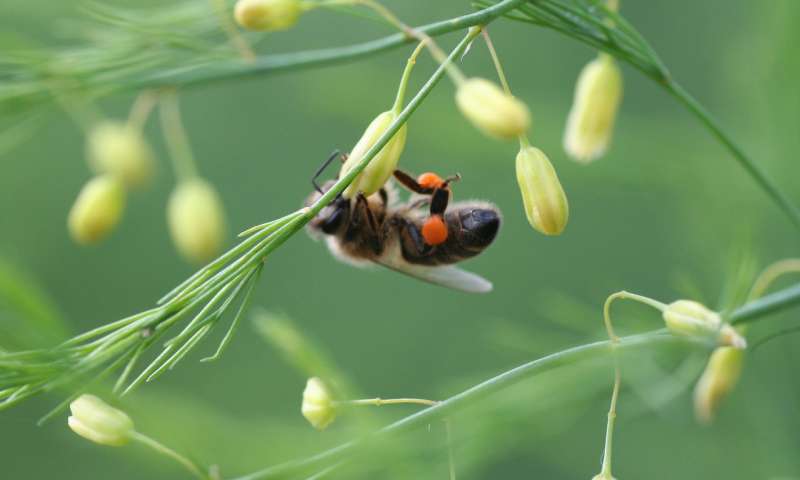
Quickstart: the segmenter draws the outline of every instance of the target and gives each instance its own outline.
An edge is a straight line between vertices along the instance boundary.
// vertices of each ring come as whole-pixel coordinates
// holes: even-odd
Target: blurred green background
[[[662,90],[633,70],[625,68],[625,95],[612,149],[606,157],[586,167],[569,161],[560,144],[576,75],[594,52],[556,33],[508,21],[496,21],[490,29],[516,94],[529,104],[535,117],[532,141],[550,155],[570,200],[571,220],[563,236],[549,239],[531,230],[524,216],[514,174],[515,145],[481,137],[454,109],[452,86],[444,81],[411,119],[403,169],[463,174],[454,195],[493,200],[506,216],[498,240],[485,254],[464,265],[495,282],[491,295],[471,296],[438,288],[383,270],[362,271],[335,261],[323,245],[300,233],[269,258],[253,304],[289,315],[304,333],[321,344],[366,396],[444,398],[513,366],[568,346],[603,337],[600,306],[608,294],[625,288],[666,301],[689,296],[715,307],[731,276],[736,250],[765,263],[796,254],[798,233],[706,131]],[[165,203],[174,180],[155,121],[147,129],[161,159],[157,179],[148,190],[131,194],[122,226],[99,248],[76,248],[65,228],[67,211],[89,173],[83,155],[83,135],[67,116],[55,110],[31,140],[0,157],[0,249],[6,297],[23,278],[38,285],[50,304],[35,311],[36,324],[0,299],[1,332],[65,331],[73,334],[144,309],[193,271],[174,253],[165,228]],[[219,84],[184,92],[181,106],[201,173],[215,184],[224,199],[231,234],[296,209],[308,192],[310,175],[333,148],[349,149],[373,115],[389,107],[409,47],[346,65]],[[800,337],[785,336],[749,354],[741,385],[710,428],[694,423],[689,388],[705,359],[684,350],[636,353],[621,398],[614,459],[614,475],[620,479],[729,478],[800,479],[800,386],[796,380]],[[623,2],[623,13],[650,40],[678,80],[706,105],[794,200],[799,203],[800,34],[796,27],[800,6],[795,0],[711,0],[703,2]],[[141,430],[233,476],[333,446],[355,434],[353,422],[343,417],[324,433],[313,432],[298,412],[305,379],[266,345],[247,320],[222,360],[209,365],[196,362],[217,347],[213,341],[202,344],[180,367],[121,401]],[[603,362],[554,372],[489,399],[453,418],[454,454],[459,479],[534,478],[587,479],[598,472],[612,372]],[[0,477],[9,479],[190,478],[183,470],[137,446],[117,449],[90,444],[67,429],[64,415],[39,429],[34,422],[61,398],[41,397],[0,414]],[[260,52],[281,52],[351,43],[388,33],[381,25],[333,12],[312,12],[288,33],[269,35],[260,45]],[[417,448],[378,458],[369,468],[350,467],[332,478],[448,478],[441,424],[405,438]],[[21,35],[54,45],[60,42],[58,25],[80,15],[75,1],[4,0],[0,13],[1,39]],[[407,22],[416,24],[459,15],[471,8],[463,0],[434,1],[386,1]],[[657,314],[635,305],[617,309],[621,332],[643,331],[660,326]],[[493,76],[486,48],[478,41],[463,64],[466,73]],[[796,320],[793,312],[759,322],[751,331],[754,340]],[[126,116],[132,97],[121,94],[101,103],[110,116]],[[374,412],[383,423],[415,411],[401,405]],[[435,65],[426,55],[412,81],[418,87]],[[460,34],[440,38],[443,46],[452,46]]]

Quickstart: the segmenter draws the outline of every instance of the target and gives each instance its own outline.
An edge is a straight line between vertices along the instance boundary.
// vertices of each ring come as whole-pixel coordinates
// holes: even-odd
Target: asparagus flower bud
[[[172,239],[179,252],[187,259],[193,262],[200,263],[210,260],[220,251],[225,235],[225,217],[222,205],[217,193],[211,184],[200,178],[194,177],[180,182],[170,196],[167,209],[168,223]]]
[[[404,123],[381,150],[375,155],[366,167],[345,190],[344,194],[345,198],[353,198],[357,193],[361,192],[368,196],[378,191],[391,176],[397,165],[405,145],[407,133],[407,124]],[[364,156],[397,117],[397,113],[393,111],[387,111],[378,115],[370,124],[351,152],[347,160],[343,165],[340,172],[340,177],[345,175],[363,160]]]
[[[129,442],[134,431],[134,423],[127,414],[110,406],[94,395],[83,394],[70,404],[71,415],[68,419],[68,425],[77,434],[89,440],[99,444],[113,446],[122,446]]]
[[[612,56],[602,53],[598,58],[586,65],[580,74],[577,83],[572,108],[569,114],[564,136],[564,147],[567,153],[577,161],[587,163],[603,155],[607,149],[611,139],[616,115],[622,96],[622,75]]]
[[[458,88],[456,94],[456,102],[463,115],[479,129],[490,136],[501,139],[512,139],[524,134],[530,125],[530,116],[527,106],[522,102],[512,95],[505,92],[496,84],[482,78],[472,78],[464,81]]]
[[[234,17],[238,24],[247,30],[268,31],[286,30],[294,26],[305,9],[303,3],[298,0],[238,0],[234,9]]]
[[[84,245],[97,243],[106,237],[119,222],[123,214],[125,203],[125,191],[121,181],[113,175],[103,175],[91,179],[81,190],[68,215],[68,229],[74,241]]]
[[[319,377],[313,377],[308,380],[305,388],[303,392],[303,398],[301,410],[302,414],[309,422],[312,426],[318,430],[324,430],[336,418],[336,410],[332,396],[327,387]]]
[[[692,337],[702,337],[709,338],[720,344],[742,349],[746,347],[746,340],[728,324],[723,323],[718,313],[710,310],[698,302],[687,300],[678,300],[666,306],[662,313],[668,329],[674,334]]]
[[[90,165],[95,172],[99,174],[107,173],[117,176],[128,186],[135,187],[144,184],[152,175],[154,164],[153,155],[150,147],[139,130],[125,124],[110,121],[106,121],[94,126],[89,133],[87,139],[87,153]]]
[[[516,172],[525,210],[529,223],[537,230],[547,235],[559,235],[564,229],[568,221],[569,211],[568,201],[554,169],[546,155],[539,149],[525,144],[520,150],[516,158]]]
[[[694,406],[696,417],[699,421],[706,424],[711,423],[723,399],[734,389],[740,378],[745,350],[731,347],[718,347],[711,355],[705,370],[696,385],[694,392]]]

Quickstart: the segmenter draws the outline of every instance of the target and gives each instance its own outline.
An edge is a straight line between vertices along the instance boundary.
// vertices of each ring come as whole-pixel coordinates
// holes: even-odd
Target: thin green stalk
[[[765,316],[785,309],[800,303],[800,282],[792,286],[762,297],[746,304],[731,313],[728,317],[728,321],[733,325],[740,325],[751,322]]]
[[[159,453],[175,460],[190,472],[197,477],[204,480],[209,478],[208,474],[204,473],[196,464],[189,459],[157,441],[143,434],[133,431],[131,438],[136,441],[151,448]]]
[[[776,203],[798,228],[800,228],[800,210],[782,193],[774,182],[733,140],[722,128],[717,120],[690,94],[681,86],[672,80],[662,83],[666,90],[681,102],[712,134],[717,140],[725,146],[737,161],[770,198]]]
[[[155,74],[148,77],[133,80],[120,86],[121,89],[134,90],[170,86],[183,87],[204,85],[239,78],[244,78],[284,71],[289,71],[335,64],[379,54],[417,40],[403,33],[398,33],[373,41],[342,47],[284,54],[261,56],[251,63],[240,60],[232,60],[211,65],[206,65],[191,69],[181,68]],[[505,0],[476,12],[413,28],[419,32],[433,37],[475,26],[488,24],[496,18],[524,3],[527,0]]]
[[[356,454],[364,447],[382,438],[408,431],[415,428],[421,428],[452,415],[457,411],[524,380],[566,365],[572,365],[602,355],[607,355],[612,347],[612,342],[607,340],[581,345],[558,352],[524,364],[489,379],[469,389],[391,424],[364,438],[346,443],[308,458],[289,462],[267,468],[233,480],[259,480],[291,477],[318,470]],[[619,343],[614,347],[620,351],[631,350],[639,348],[652,348],[664,345],[693,345],[692,341],[685,337],[676,337],[662,330],[619,338]]]
[[[197,169],[186,132],[182,124],[177,96],[174,92],[162,96],[160,103],[160,116],[163,133],[175,171],[176,176],[179,181],[185,181],[197,176]]]

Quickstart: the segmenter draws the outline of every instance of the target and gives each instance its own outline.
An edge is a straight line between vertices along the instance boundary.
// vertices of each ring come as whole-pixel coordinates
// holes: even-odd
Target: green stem
[[[660,84],[676,98],[707,128],[718,141],[724,145],[743,168],[764,191],[783,211],[798,228],[800,228],[800,212],[786,196],[782,193],[774,182],[733,140],[722,128],[716,119],[690,94],[682,86],[670,79]]]
[[[131,437],[134,440],[151,448],[157,452],[173,459],[180,463],[185,468],[194,475],[199,478],[205,480],[210,477],[205,473],[193,462],[189,459],[157,441],[143,434],[134,431]]]
[[[308,458],[289,462],[268,468],[240,477],[234,480],[257,480],[297,476],[305,472],[314,471],[358,453],[360,449],[382,438],[425,426],[448,417],[458,410],[475,403],[495,393],[527,379],[563,366],[575,364],[602,355],[607,355],[612,347],[612,341],[599,341],[564,350],[527,363],[502,373],[445,400],[391,424],[364,438],[346,443]],[[663,345],[695,345],[689,338],[672,336],[663,329],[652,332],[620,338],[613,348],[621,351],[642,348],[651,348]]]
[[[800,283],[762,297],[746,304],[733,312],[728,317],[728,321],[733,325],[739,325],[751,322],[765,316],[785,309],[800,303]]]
[[[379,54],[399,47],[417,40],[403,33],[399,33],[379,39],[359,44],[334,48],[284,54],[261,56],[250,62],[239,60],[232,60],[190,69],[183,67],[164,72],[159,72],[147,77],[135,79],[120,87],[129,90],[169,86],[183,87],[204,85],[239,78],[244,78],[284,71],[289,71],[335,64]],[[505,0],[479,11],[426,25],[412,28],[416,31],[433,37],[475,26],[488,24],[496,18],[524,3],[527,0]]]

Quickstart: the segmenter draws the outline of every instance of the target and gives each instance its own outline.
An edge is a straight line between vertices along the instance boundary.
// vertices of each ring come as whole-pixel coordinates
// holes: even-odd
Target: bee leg
[[[431,197],[430,206],[430,213],[433,217],[433,215],[443,215],[447,207],[449,200],[450,190],[446,188],[437,188],[433,193]]]
[[[406,252],[403,256],[414,258],[420,258],[428,255],[432,252],[433,247],[425,242],[422,234],[418,227],[414,223],[406,221],[400,227],[401,231],[402,247]]]
[[[381,199],[383,205],[385,208],[388,204],[388,194],[385,188],[382,187],[379,191],[379,195]]]
[[[398,169],[393,172],[394,176],[398,182],[405,186],[409,190],[416,193],[423,194],[431,194],[434,189],[422,187],[415,179],[405,172]]]
[[[363,193],[359,192],[356,199],[356,209],[362,210],[361,214],[363,214],[367,221],[367,239],[371,247],[375,254],[380,254],[382,249],[379,234],[380,229],[366,198]],[[355,217],[359,217],[359,212],[357,212]]]
[[[332,161],[340,155],[339,150],[335,150],[330,156],[329,158],[324,161],[322,165],[318,168],[311,180],[311,182],[316,191],[320,193],[320,194],[324,193],[321,188],[317,183],[317,180],[324,170],[329,166]]]

